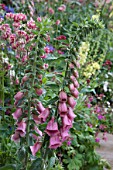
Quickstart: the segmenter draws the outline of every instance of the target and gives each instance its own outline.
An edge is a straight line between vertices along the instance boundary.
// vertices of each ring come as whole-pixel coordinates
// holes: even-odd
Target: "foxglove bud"
[[[72,106],[73,110],[76,105],[76,102],[73,97],[68,97],[68,103],[70,106],[71,108]]]

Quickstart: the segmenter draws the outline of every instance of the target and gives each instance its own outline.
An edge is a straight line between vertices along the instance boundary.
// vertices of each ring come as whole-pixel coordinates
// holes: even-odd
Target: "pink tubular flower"
[[[60,102],[58,108],[60,116],[63,117],[67,114],[67,106],[65,102],[61,103],[63,102]]]
[[[73,121],[76,116],[74,113],[72,108],[70,106],[68,109],[68,117]]]
[[[50,136],[54,136],[58,134],[59,133],[58,129],[58,125],[57,122],[54,122],[54,117],[52,117],[52,119],[48,122],[45,132]]]
[[[66,115],[62,118],[63,128],[66,128],[64,129],[69,130],[72,126],[72,120]]]
[[[18,120],[17,119],[22,115],[22,109],[21,108],[17,108],[17,110],[12,114],[14,119]]]
[[[77,98],[78,98],[79,94],[78,90],[75,88],[76,89],[72,92],[71,92],[74,97]]]
[[[60,20],[57,20],[56,23],[56,25],[59,25],[60,24]]]
[[[70,134],[69,133],[68,134],[69,130],[61,129],[60,132],[61,132],[62,142],[63,142],[69,139],[70,138]]]
[[[22,121],[17,124],[18,126],[16,131],[20,133],[18,134],[22,137],[24,137],[26,133],[26,123]]]
[[[14,95],[15,100],[19,100],[23,98],[22,97],[25,95],[23,93],[19,91],[15,96]]]
[[[38,115],[33,114],[33,120],[34,120],[36,124],[38,124],[42,123],[40,117],[39,119]]]
[[[19,142],[20,141],[20,137],[18,132],[16,132],[11,136],[11,140],[15,142]]]
[[[62,102],[66,102],[67,100],[67,94],[63,91],[62,90],[59,94],[60,101]]]
[[[41,147],[42,143],[41,145],[41,142],[37,142],[32,146],[30,146],[31,151],[33,156],[35,156],[37,152],[38,152]]]
[[[41,102],[38,102],[37,105],[37,109],[41,114],[45,109]]]
[[[45,122],[48,117],[50,113],[50,110],[48,108],[44,108],[46,109],[37,117],[42,120],[41,121],[41,122]]]
[[[61,141],[60,140],[60,136],[58,135],[54,136],[52,136],[50,137],[50,141],[49,148],[54,149],[56,149],[62,145]]]
[[[75,105],[76,107],[76,102],[73,97],[68,97],[68,103],[74,110]]]
[[[42,136],[42,131],[39,130],[38,127],[34,126],[36,127],[34,128],[37,133],[41,136]]]

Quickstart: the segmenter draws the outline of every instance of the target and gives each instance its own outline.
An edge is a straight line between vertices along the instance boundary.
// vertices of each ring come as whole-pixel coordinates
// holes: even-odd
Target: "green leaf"
[[[55,97],[48,101],[49,102],[45,105],[49,105],[54,103],[59,99],[58,96],[55,96]]]
[[[58,90],[59,89],[59,85],[53,82],[49,82],[48,80],[48,84],[47,82],[46,86],[50,86],[48,87],[53,90]]]
[[[17,155],[18,155],[18,159],[21,161],[25,158],[25,154],[26,152],[24,147],[23,146],[20,150],[19,148]]]
[[[0,167],[0,170],[16,170],[16,165],[12,164],[8,164],[10,165],[6,165],[2,167]]]
[[[51,157],[49,161],[49,166],[47,167],[52,168],[54,166],[55,162],[55,157]]]
[[[33,162],[29,170],[42,170],[43,168],[43,162],[41,158],[38,158],[34,161]]]
[[[94,92],[92,93],[96,94],[95,89],[89,88],[83,88],[81,91],[81,93],[85,93]]]

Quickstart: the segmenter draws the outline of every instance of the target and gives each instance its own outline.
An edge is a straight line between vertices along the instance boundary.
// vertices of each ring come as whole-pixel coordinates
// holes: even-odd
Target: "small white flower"
[[[105,78],[108,78],[108,76],[109,75],[105,74]]]
[[[107,88],[109,83],[106,81],[105,80],[103,87],[104,91],[107,92]]]

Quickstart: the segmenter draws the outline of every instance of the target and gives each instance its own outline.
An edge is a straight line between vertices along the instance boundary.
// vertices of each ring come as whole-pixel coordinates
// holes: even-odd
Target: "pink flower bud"
[[[79,84],[77,80],[76,80],[73,82],[75,87],[78,88],[79,88]]]
[[[15,96],[14,95],[15,100],[19,100],[23,98],[22,97],[25,95],[23,93],[19,91]]]
[[[25,75],[22,79],[22,84],[28,80],[28,77]]]
[[[75,87],[73,83],[69,84],[69,89],[70,91],[74,91],[75,89]]]
[[[39,17],[38,16],[37,21],[41,22],[43,20],[41,19],[43,18]]]
[[[39,96],[43,94],[43,89],[39,88],[41,89],[36,89],[36,94]]]
[[[32,146],[30,146],[31,151],[33,156],[37,155],[36,154],[40,149],[42,144],[40,143],[42,142],[37,142]]]
[[[73,121],[76,116],[74,113],[72,108],[70,106],[68,109],[68,117]]]
[[[74,69],[73,74],[77,79],[79,76],[78,71],[76,70],[75,71]]]
[[[59,25],[60,24],[60,20],[57,20],[56,23],[56,25]]]
[[[26,123],[22,121],[17,124],[18,126],[16,131],[20,133],[18,134],[22,137],[24,137],[26,133]]]
[[[37,133],[41,136],[42,136],[42,131],[39,130],[37,126],[34,127],[34,128]]]
[[[58,11],[60,11],[64,12],[66,9],[66,5],[62,4],[59,8],[58,6]]]
[[[16,79],[15,84],[18,85],[19,83],[19,79]]]
[[[72,93],[72,95],[76,98],[78,98],[79,94],[78,90],[75,88],[75,89]]]
[[[77,60],[76,62],[76,67],[79,68],[80,68],[80,64]]]
[[[72,70],[75,66],[73,65],[75,64],[70,63],[69,66]]]
[[[68,97],[68,103],[72,108],[73,110],[76,105],[76,102],[73,97]]]
[[[59,94],[60,101],[62,102],[66,102],[67,100],[67,94],[63,91],[62,90]]]
[[[52,14],[54,14],[54,10],[50,7],[49,9],[49,13]]]
[[[17,108],[17,110],[12,114],[14,119],[18,120],[17,119],[22,115],[22,109],[21,108]]]
[[[73,83],[76,79],[74,75],[73,75],[71,77],[70,75],[70,79],[72,80]]]
[[[37,109],[41,114],[45,109],[41,102],[38,102],[37,107]]]
[[[40,121],[44,123],[48,117],[50,113],[50,110],[47,108],[37,117],[42,120]]]

